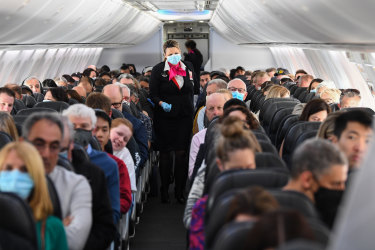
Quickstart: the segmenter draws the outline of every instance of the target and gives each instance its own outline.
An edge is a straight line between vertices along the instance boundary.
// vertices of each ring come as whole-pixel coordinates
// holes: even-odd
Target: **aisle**
[[[140,222],[136,227],[136,231],[135,238],[131,239],[130,250],[172,250],[182,250],[186,248],[186,231],[183,225],[182,220],[184,208],[184,205],[178,204],[173,198],[171,204],[162,204],[160,201],[160,197],[149,197],[147,202],[144,205],[144,210],[141,216]]]

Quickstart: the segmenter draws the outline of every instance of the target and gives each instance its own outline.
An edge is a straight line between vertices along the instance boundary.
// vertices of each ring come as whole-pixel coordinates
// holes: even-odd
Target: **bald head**
[[[238,94],[242,96],[242,100],[244,101],[246,99],[247,95],[247,91],[246,84],[240,79],[237,78],[232,80],[228,83],[228,90],[230,90],[232,92],[233,96],[233,98],[238,98]],[[237,94],[234,93],[237,92]]]
[[[206,115],[209,121],[211,121],[214,117],[223,115],[223,107],[228,98],[226,97],[229,96],[224,93],[213,93],[209,96],[207,96],[206,101]]]
[[[104,87],[102,93],[110,99],[112,104],[112,108],[114,108],[120,111],[122,111],[122,105],[115,105],[118,104],[122,104],[122,99],[123,99],[121,87],[117,85],[113,84],[109,84]]]
[[[86,98],[87,93],[86,90],[83,86],[79,85],[77,86],[76,86],[72,89],[74,90],[82,97]]]

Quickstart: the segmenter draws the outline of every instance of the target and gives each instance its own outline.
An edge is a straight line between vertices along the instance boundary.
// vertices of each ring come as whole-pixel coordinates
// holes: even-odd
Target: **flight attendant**
[[[185,203],[184,190],[187,178],[188,164],[188,156],[193,120],[194,109],[193,100],[194,91],[193,66],[190,62],[181,61],[181,51],[178,42],[172,40],[168,40],[163,44],[164,61],[154,66],[151,74],[150,85],[150,97],[155,105],[154,116],[154,121],[155,141],[156,149],[160,151],[160,156],[159,165],[161,180],[161,199],[163,203],[170,203],[168,191],[171,181],[173,162],[173,152],[175,156],[174,167],[175,197],[179,203]]]

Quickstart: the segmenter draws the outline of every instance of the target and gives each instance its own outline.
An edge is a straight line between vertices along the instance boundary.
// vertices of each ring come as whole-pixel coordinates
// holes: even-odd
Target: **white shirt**
[[[184,84],[184,80],[183,76],[177,75],[176,74],[175,78],[181,90],[181,88],[182,88]],[[164,71],[169,71],[170,69],[170,67],[166,59],[165,64]],[[180,67],[184,70],[186,71],[186,67],[180,60],[179,64],[180,62]]]
[[[69,225],[64,227],[66,233],[69,249],[83,249],[91,229],[92,223],[92,192],[87,179],[83,176],[67,170],[57,165],[49,175],[56,189],[59,199],[63,218],[70,216],[74,218]]]
[[[129,151],[125,146],[124,148],[118,151],[114,151],[113,154],[117,157],[124,161],[128,170],[129,175],[131,184],[131,188],[132,192],[136,192],[137,190],[136,182],[135,165],[132,157]]]

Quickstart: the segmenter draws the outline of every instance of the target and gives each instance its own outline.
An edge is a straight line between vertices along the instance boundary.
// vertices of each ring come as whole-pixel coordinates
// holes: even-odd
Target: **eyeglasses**
[[[112,103],[111,105],[116,109],[120,108],[122,104],[122,102],[117,102],[119,103]]]
[[[49,144],[45,142],[39,141],[31,141],[31,142],[35,147],[38,151],[43,151],[47,147],[49,148],[50,152],[55,153],[59,153],[60,151],[60,144],[58,143],[53,143]]]
[[[237,92],[241,93],[245,93],[246,91],[246,89],[240,88],[230,87],[227,89],[233,92],[237,91]]]

